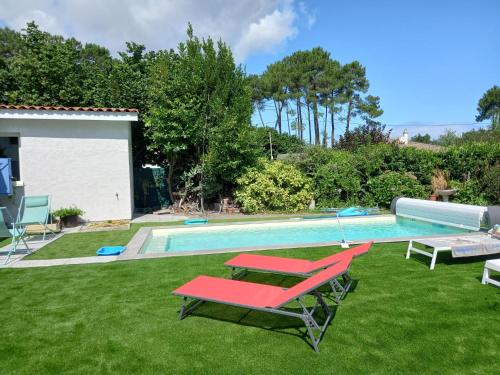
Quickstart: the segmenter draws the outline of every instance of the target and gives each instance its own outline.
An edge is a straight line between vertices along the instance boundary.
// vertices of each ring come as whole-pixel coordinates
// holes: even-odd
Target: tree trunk
[[[309,137],[309,144],[312,144],[312,135],[311,122],[310,111],[310,107],[309,102],[306,102],[307,108],[308,119]]]
[[[297,105],[296,103],[297,109],[297,122],[299,139],[302,140],[303,140],[303,134],[302,121],[301,106],[300,102],[300,98],[301,97],[297,98]]]
[[[276,104],[276,101],[274,102],[277,115],[277,120],[275,128],[277,127],[277,129],[280,135],[282,132],[282,112],[283,106],[281,102],[279,100]]]
[[[291,135],[290,123],[289,118],[289,114],[288,101],[286,101],[286,115],[288,131],[288,134]]]
[[[325,105],[325,117],[323,133],[323,142],[322,144],[326,149],[327,145],[327,129],[328,111],[328,107],[329,106]]]
[[[348,108],[346,122],[346,134],[349,131],[350,127],[350,122],[352,107],[352,99],[351,97],[348,104]]]
[[[319,145],[320,143],[320,131],[319,126],[318,111],[318,107],[317,98],[315,97],[313,101],[313,107],[314,125],[315,145]]]
[[[334,145],[334,134],[335,136],[334,129],[334,116],[335,110],[334,112],[335,107],[335,103],[333,101],[332,103],[332,109],[330,113],[331,119],[331,146],[333,149]]]
[[[261,121],[262,127],[266,127],[265,126],[262,115],[261,111],[259,107],[257,107],[259,115]]]
[[[172,186],[173,176],[175,164],[175,160],[176,159],[172,158],[172,161],[168,162],[168,166],[167,181],[169,197],[172,205],[175,203],[175,198],[174,200]]]

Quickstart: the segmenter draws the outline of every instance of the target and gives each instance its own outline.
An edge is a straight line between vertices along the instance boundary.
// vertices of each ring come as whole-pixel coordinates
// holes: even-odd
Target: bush
[[[66,208],[61,208],[57,210],[52,212],[52,216],[61,218],[62,219],[66,217],[73,216],[79,216],[85,213],[84,212],[84,211],[74,206]]]
[[[414,176],[399,172],[387,172],[372,178],[367,183],[370,194],[374,202],[375,202],[382,206],[389,207],[393,198],[400,196],[415,198],[422,198],[426,197],[427,193],[424,187],[418,182]]]
[[[500,204],[500,164],[497,164],[486,169],[483,176],[481,180],[481,189],[486,197],[490,203],[495,204]]]
[[[270,162],[261,160],[258,166],[250,169],[236,181],[239,186],[235,193],[235,200],[241,207],[244,212],[251,213],[262,211],[299,211],[307,208],[313,194],[310,180],[305,176],[294,166],[280,161]]]
[[[440,168],[450,171],[452,179],[461,180],[470,178],[481,179],[484,172],[487,168],[496,164],[500,158],[500,144],[484,143],[472,143],[459,146],[449,147],[439,155],[441,159]]]
[[[456,194],[452,198],[453,203],[460,203],[477,205],[484,206],[488,204],[488,200],[485,194],[481,190],[480,185],[478,181],[474,179],[470,179],[462,183],[455,181],[451,181],[451,187],[458,190]]]
[[[352,154],[345,152],[336,152],[331,155],[330,160],[325,164],[321,165],[317,170],[313,177],[315,189],[315,194],[316,202],[319,207],[336,207],[358,203],[358,198],[361,191],[361,179],[358,172],[355,167],[354,158]]]

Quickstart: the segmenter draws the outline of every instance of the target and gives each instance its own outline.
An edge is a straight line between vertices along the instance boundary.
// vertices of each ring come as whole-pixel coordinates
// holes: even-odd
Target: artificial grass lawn
[[[95,256],[98,249],[103,246],[125,246],[135,234],[140,227],[149,226],[160,226],[179,225],[183,223],[182,221],[176,221],[174,222],[150,223],[132,224],[129,230],[114,230],[91,232],[68,233],[25,258],[30,260],[43,259],[69,258],[76,257]],[[264,217],[255,217],[228,219],[210,219],[210,223],[217,223],[255,221],[282,220],[291,216],[285,214],[284,216]]]
[[[300,320],[208,303],[180,322],[176,320],[181,300],[169,292],[199,274],[227,277],[229,273],[222,264],[236,254],[201,255],[87,265],[26,269],[0,269],[0,282],[4,287],[0,296],[0,314],[4,318],[0,336],[0,365],[3,373],[28,374],[37,373],[169,373],[268,373],[285,374],[308,373],[500,373],[500,289],[479,284],[485,258],[454,259],[443,253],[434,271],[428,270],[428,258],[404,259],[406,244],[375,244],[370,252],[354,261],[350,270],[357,285],[336,310],[335,316],[320,345],[321,353],[315,353],[305,340],[305,328]],[[267,254],[315,259],[331,254],[331,247],[261,252]],[[294,278],[253,273],[246,280],[285,285],[296,283]]]

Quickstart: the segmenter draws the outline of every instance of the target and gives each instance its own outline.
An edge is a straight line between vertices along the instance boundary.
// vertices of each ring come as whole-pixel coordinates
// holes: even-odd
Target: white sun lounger
[[[486,261],[483,274],[482,283],[483,284],[491,284],[500,287],[500,281],[495,280],[490,277],[490,271],[495,271],[500,272],[500,259],[496,259],[494,260],[490,260]]]
[[[496,253],[500,253],[500,240],[492,238],[485,234],[478,234],[474,235],[469,235],[445,237],[420,239],[410,240],[407,250],[406,259],[409,259],[412,251],[431,258],[430,270],[434,269],[438,253],[444,251],[452,251],[453,257],[461,257],[487,255]],[[423,245],[432,248],[432,253],[421,248],[415,247],[415,244]]]

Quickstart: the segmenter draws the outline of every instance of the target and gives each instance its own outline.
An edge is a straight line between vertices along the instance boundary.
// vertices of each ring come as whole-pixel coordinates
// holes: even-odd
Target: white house
[[[90,221],[99,221],[113,219],[131,219],[133,211],[133,177],[131,143],[131,122],[137,121],[139,112],[135,109],[65,107],[38,106],[17,106],[0,104],[0,157],[12,158],[13,195],[0,195],[0,206],[7,206],[13,213],[22,195],[51,195],[52,210],[65,207],[75,206],[85,211],[83,219]]]

